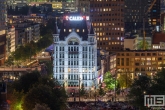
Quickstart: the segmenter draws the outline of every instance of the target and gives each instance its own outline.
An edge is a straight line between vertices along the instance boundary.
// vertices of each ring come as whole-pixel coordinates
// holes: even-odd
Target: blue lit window
[[[156,12],[156,10],[153,10],[153,12]]]

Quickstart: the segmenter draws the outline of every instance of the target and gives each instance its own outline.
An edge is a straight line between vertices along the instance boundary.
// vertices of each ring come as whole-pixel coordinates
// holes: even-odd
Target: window
[[[77,32],[79,32],[79,29],[77,29]]]

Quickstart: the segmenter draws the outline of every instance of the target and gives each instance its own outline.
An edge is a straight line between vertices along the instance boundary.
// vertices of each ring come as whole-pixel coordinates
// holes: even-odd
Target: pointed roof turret
[[[58,34],[58,28],[57,24],[57,20],[56,18],[55,27],[53,34]]]
[[[90,34],[94,34],[94,30],[91,22],[90,33]]]

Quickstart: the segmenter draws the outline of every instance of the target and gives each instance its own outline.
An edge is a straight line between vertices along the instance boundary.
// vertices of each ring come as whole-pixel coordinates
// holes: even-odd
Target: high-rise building
[[[4,63],[5,59],[5,51],[6,47],[5,49],[6,39],[6,29],[5,31],[6,25],[6,9],[5,0],[1,0],[0,3],[0,65],[2,65]]]
[[[161,0],[161,4],[160,2],[161,6],[161,13],[164,13],[165,11],[165,0]]]
[[[149,12],[148,15],[149,29],[149,30],[153,31],[152,30],[159,32],[160,30],[160,17],[161,11],[160,4],[160,0],[156,0],[155,4],[153,6]],[[150,6],[154,0],[148,0],[148,5]]]
[[[90,13],[90,0],[79,0],[78,5],[78,10],[81,14],[86,15],[88,15],[89,17]]]
[[[125,0],[125,4],[124,17],[125,26],[125,30],[126,34],[128,32],[137,33],[138,30],[142,29],[144,13],[145,12],[147,8],[148,0],[134,0],[132,3],[132,0]]]
[[[90,3],[90,14],[92,23],[97,35],[97,39],[98,49],[102,49],[110,51],[114,51],[123,49],[123,44],[124,26],[124,0],[91,0]]]
[[[77,91],[82,84],[84,85],[85,89],[89,90],[92,86],[94,84],[98,82],[96,81],[98,77],[97,72],[97,45],[96,36],[92,26],[90,22],[89,21],[89,17],[87,16],[82,16],[75,14],[69,14],[71,15],[64,16],[63,19],[60,30],[56,27],[55,31],[53,35],[54,39],[54,56],[53,54],[54,67],[53,72],[54,70],[54,78],[58,80],[58,82],[62,85],[64,84],[67,91],[72,91],[72,89],[76,90]]]
[[[125,32],[137,33],[141,33],[143,28],[143,19],[145,16],[145,27],[146,33],[147,35],[151,35],[153,30],[159,31],[160,27],[160,0],[156,0],[156,1],[152,7],[152,2],[153,4],[154,0],[134,0],[134,2],[131,1],[133,0],[125,0],[124,20],[125,24]]]

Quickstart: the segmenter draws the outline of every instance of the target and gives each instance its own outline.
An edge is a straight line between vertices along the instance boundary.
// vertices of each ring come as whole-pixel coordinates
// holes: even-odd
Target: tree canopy
[[[143,48],[143,41],[142,39],[139,43],[138,41],[138,49],[142,50]],[[145,43],[145,49],[149,49],[149,44],[146,40]]]
[[[124,88],[128,87],[126,88],[130,87],[130,86],[132,82],[131,75],[128,73],[121,73],[118,79],[118,82],[121,88],[122,88],[126,87]]]
[[[9,84],[8,89],[8,98],[11,102],[11,106],[13,109],[14,110],[31,110],[35,108],[36,104],[40,104],[41,105],[45,104],[52,110],[65,110],[65,103],[67,99],[67,96],[65,90],[58,82],[58,81],[53,78],[48,77],[50,76],[44,75],[46,76],[41,76],[39,72],[35,71],[31,73],[28,73],[20,77],[19,80]]]
[[[115,78],[113,78],[112,74],[110,72],[106,72],[104,76],[104,83],[106,84],[106,88],[109,90],[113,90],[115,87],[115,80],[117,85],[117,80],[116,82]]]
[[[128,95],[128,97],[132,102],[132,104],[136,106],[142,108],[140,109],[145,109],[144,102],[144,95],[146,92],[147,94],[150,87],[151,81],[149,77],[147,76],[139,76],[139,78],[134,80],[133,84],[130,86],[130,91]]]
[[[84,84],[82,82],[81,89],[78,91],[80,92],[80,96],[84,96],[86,92],[84,86]]]
[[[130,91],[128,95],[128,99],[129,98],[131,103],[136,106],[143,110],[148,110],[144,105],[144,97],[145,93],[147,95],[161,95],[165,94],[165,69],[163,68],[162,70],[155,75],[153,79],[150,78],[152,77],[146,76],[142,76],[144,75],[139,76],[139,78],[134,80],[134,81],[130,87]]]

